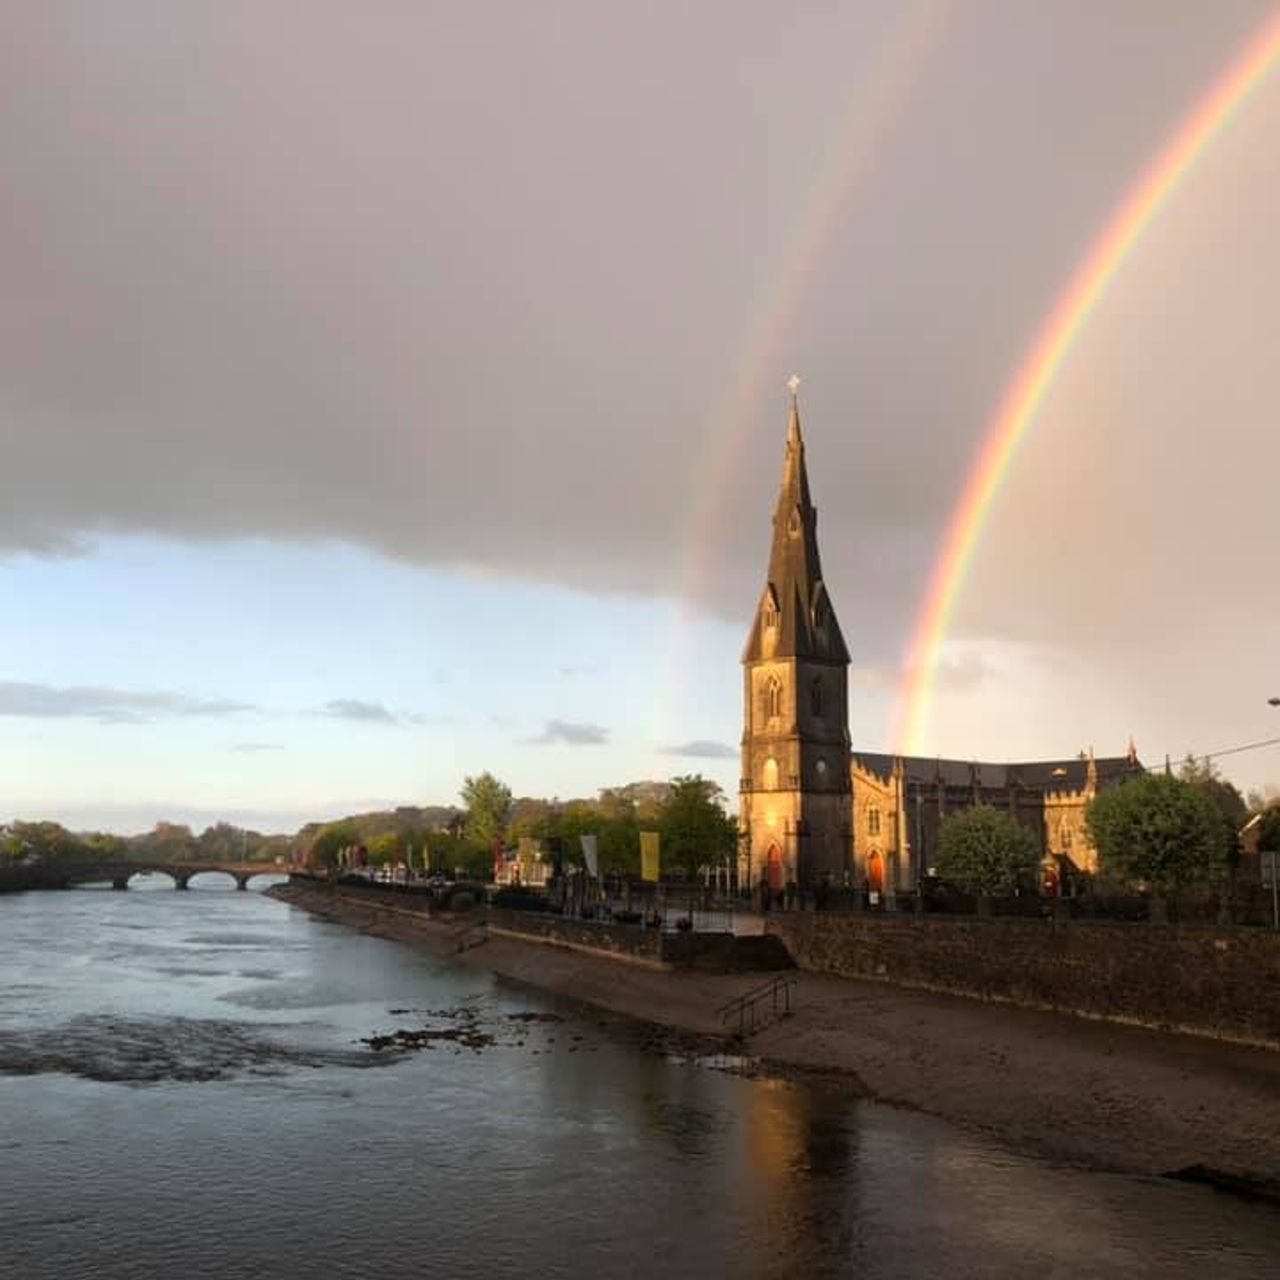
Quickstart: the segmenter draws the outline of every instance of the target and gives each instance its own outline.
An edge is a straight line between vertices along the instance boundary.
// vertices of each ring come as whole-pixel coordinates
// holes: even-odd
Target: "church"
[[[982,803],[1004,809],[1034,832],[1044,855],[1044,888],[1055,893],[1072,873],[1095,871],[1097,858],[1084,823],[1085,806],[1097,791],[1142,770],[1132,743],[1126,756],[1095,759],[1091,751],[1069,760],[1009,764],[906,757],[855,750],[850,739],[848,704],[849,651],[824,582],[817,540],[817,515],[811,499],[796,392],[797,380],[793,378],[781,487],[775,510],[767,576],[743,654],[744,702],[739,818],[739,883],[810,887],[824,882],[864,887],[874,900],[891,903],[898,893],[914,891],[936,857],[939,826],[947,813]]]

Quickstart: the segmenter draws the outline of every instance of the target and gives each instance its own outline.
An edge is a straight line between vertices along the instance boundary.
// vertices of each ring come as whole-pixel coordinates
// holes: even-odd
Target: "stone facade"
[[[798,409],[793,395],[780,496],[775,510],[768,579],[760,598],[744,655],[744,723],[740,793],[740,820],[745,874],[781,889],[787,884],[841,876],[852,860],[847,675],[849,654],[823,580],[816,539],[816,512],[810,499]]]
[[[1094,872],[1097,858],[1084,825],[1085,807],[1098,790],[1142,769],[1132,744],[1126,756],[1095,759],[1091,751],[1071,760],[1007,764],[935,760],[852,751],[848,723],[848,650],[823,580],[817,542],[817,514],[811,500],[798,406],[792,393],[782,483],[775,511],[768,573],[744,652],[744,719],[740,792],[740,882],[812,886],[824,881],[865,887],[875,898],[890,901],[898,891],[915,888],[936,857],[938,830],[946,813],[983,803],[1004,809],[1034,832],[1043,852],[1046,889],[1060,889],[1074,872]]]

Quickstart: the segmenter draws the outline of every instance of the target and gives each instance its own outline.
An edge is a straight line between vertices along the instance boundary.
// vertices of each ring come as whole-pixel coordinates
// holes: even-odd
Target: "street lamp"
[[[1270,851],[1270,861],[1273,914],[1273,928],[1280,932],[1280,879],[1277,875],[1277,853],[1274,848]],[[1273,696],[1268,699],[1268,705],[1275,707],[1280,706],[1280,697]]]

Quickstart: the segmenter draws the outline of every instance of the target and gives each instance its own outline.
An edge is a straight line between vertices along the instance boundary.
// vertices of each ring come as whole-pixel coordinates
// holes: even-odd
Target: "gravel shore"
[[[791,1016],[734,1043],[734,1051],[759,1060],[761,1069],[782,1074],[837,1076],[878,1101],[928,1112],[996,1136],[1014,1147],[1092,1167],[1147,1174],[1177,1174],[1280,1199],[1280,1053],[869,982],[796,973]],[[371,907],[348,896],[291,884],[270,891],[275,897],[315,913],[590,1006],[649,1024],[708,1047],[729,1042],[716,1010],[761,980],[758,974],[723,975],[657,971],[560,947],[496,936],[478,946],[474,922]]]

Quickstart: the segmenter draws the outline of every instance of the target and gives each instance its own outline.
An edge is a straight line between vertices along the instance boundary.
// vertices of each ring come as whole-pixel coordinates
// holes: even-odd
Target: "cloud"
[[[241,742],[230,745],[229,750],[240,753],[252,753],[284,750],[283,744],[267,742]]]
[[[730,759],[738,757],[738,750],[727,744],[709,740],[694,740],[686,743],[662,748],[662,753],[667,755],[706,759]]]
[[[938,692],[956,693],[973,691],[995,673],[995,668],[982,653],[971,649],[955,655],[944,655],[937,663],[933,678],[933,688]],[[913,686],[918,668],[900,667],[890,663],[867,663],[853,665],[850,670],[850,685],[852,689],[895,695]]]
[[[321,714],[335,718],[367,723],[394,724],[398,722],[398,718],[381,703],[349,698],[340,698],[327,701]]]
[[[878,95],[883,50],[899,45],[897,5],[810,6],[788,14],[719,2],[673,15],[660,6],[588,7],[574,24],[513,22],[488,6],[396,6],[356,42],[338,10],[309,13],[305,58],[285,6],[258,6],[252,43],[228,37],[221,5],[190,5],[180,38],[206,53],[177,86],[172,27],[134,23],[122,39],[111,6],[90,7],[71,25],[6,14],[6,214],[25,250],[7,265],[6,299],[14,317],[0,346],[0,548],[67,552],[107,532],[205,539],[347,540],[410,562],[556,583],[596,593],[674,594],[688,585],[672,565],[698,569],[692,608],[739,620],[757,596],[785,426],[782,357],[741,340],[743,315],[790,315],[777,346],[803,354],[804,405],[829,586],[859,625],[858,652],[880,659],[898,648],[964,473],[1011,368],[1111,203],[1249,30],[1248,4],[1187,6],[1179,21],[1151,30],[1146,7],[992,6],[967,14],[963,40],[921,40],[904,95]],[[803,235],[823,269],[803,272],[786,236],[857,103],[875,103],[857,182],[826,183],[848,203],[815,209]],[[769,69],[780,38],[806,48],[806,93],[780,92]],[[760,264],[792,263],[771,292]],[[654,99],[649,75],[659,63],[670,91]],[[444,200],[436,175],[463,170]],[[1127,56],[1136,41],[1155,42],[1150,59]]]
[[[123,690],[99,686],[58,686],[27,682],[0,682],[0,716],[44,718],[91,718],[103,723],[144,723],[160,716],[225,716],[257,709],[252,704],[225,699],[202,699],[175,692]]]
[[[603,745],[608,741],[609,733],[607,729],[598,725],[553,719],[548,721],[542,733],[535,737],[525,740],[528,744],[546,745],[559,743],[569,745]]]

